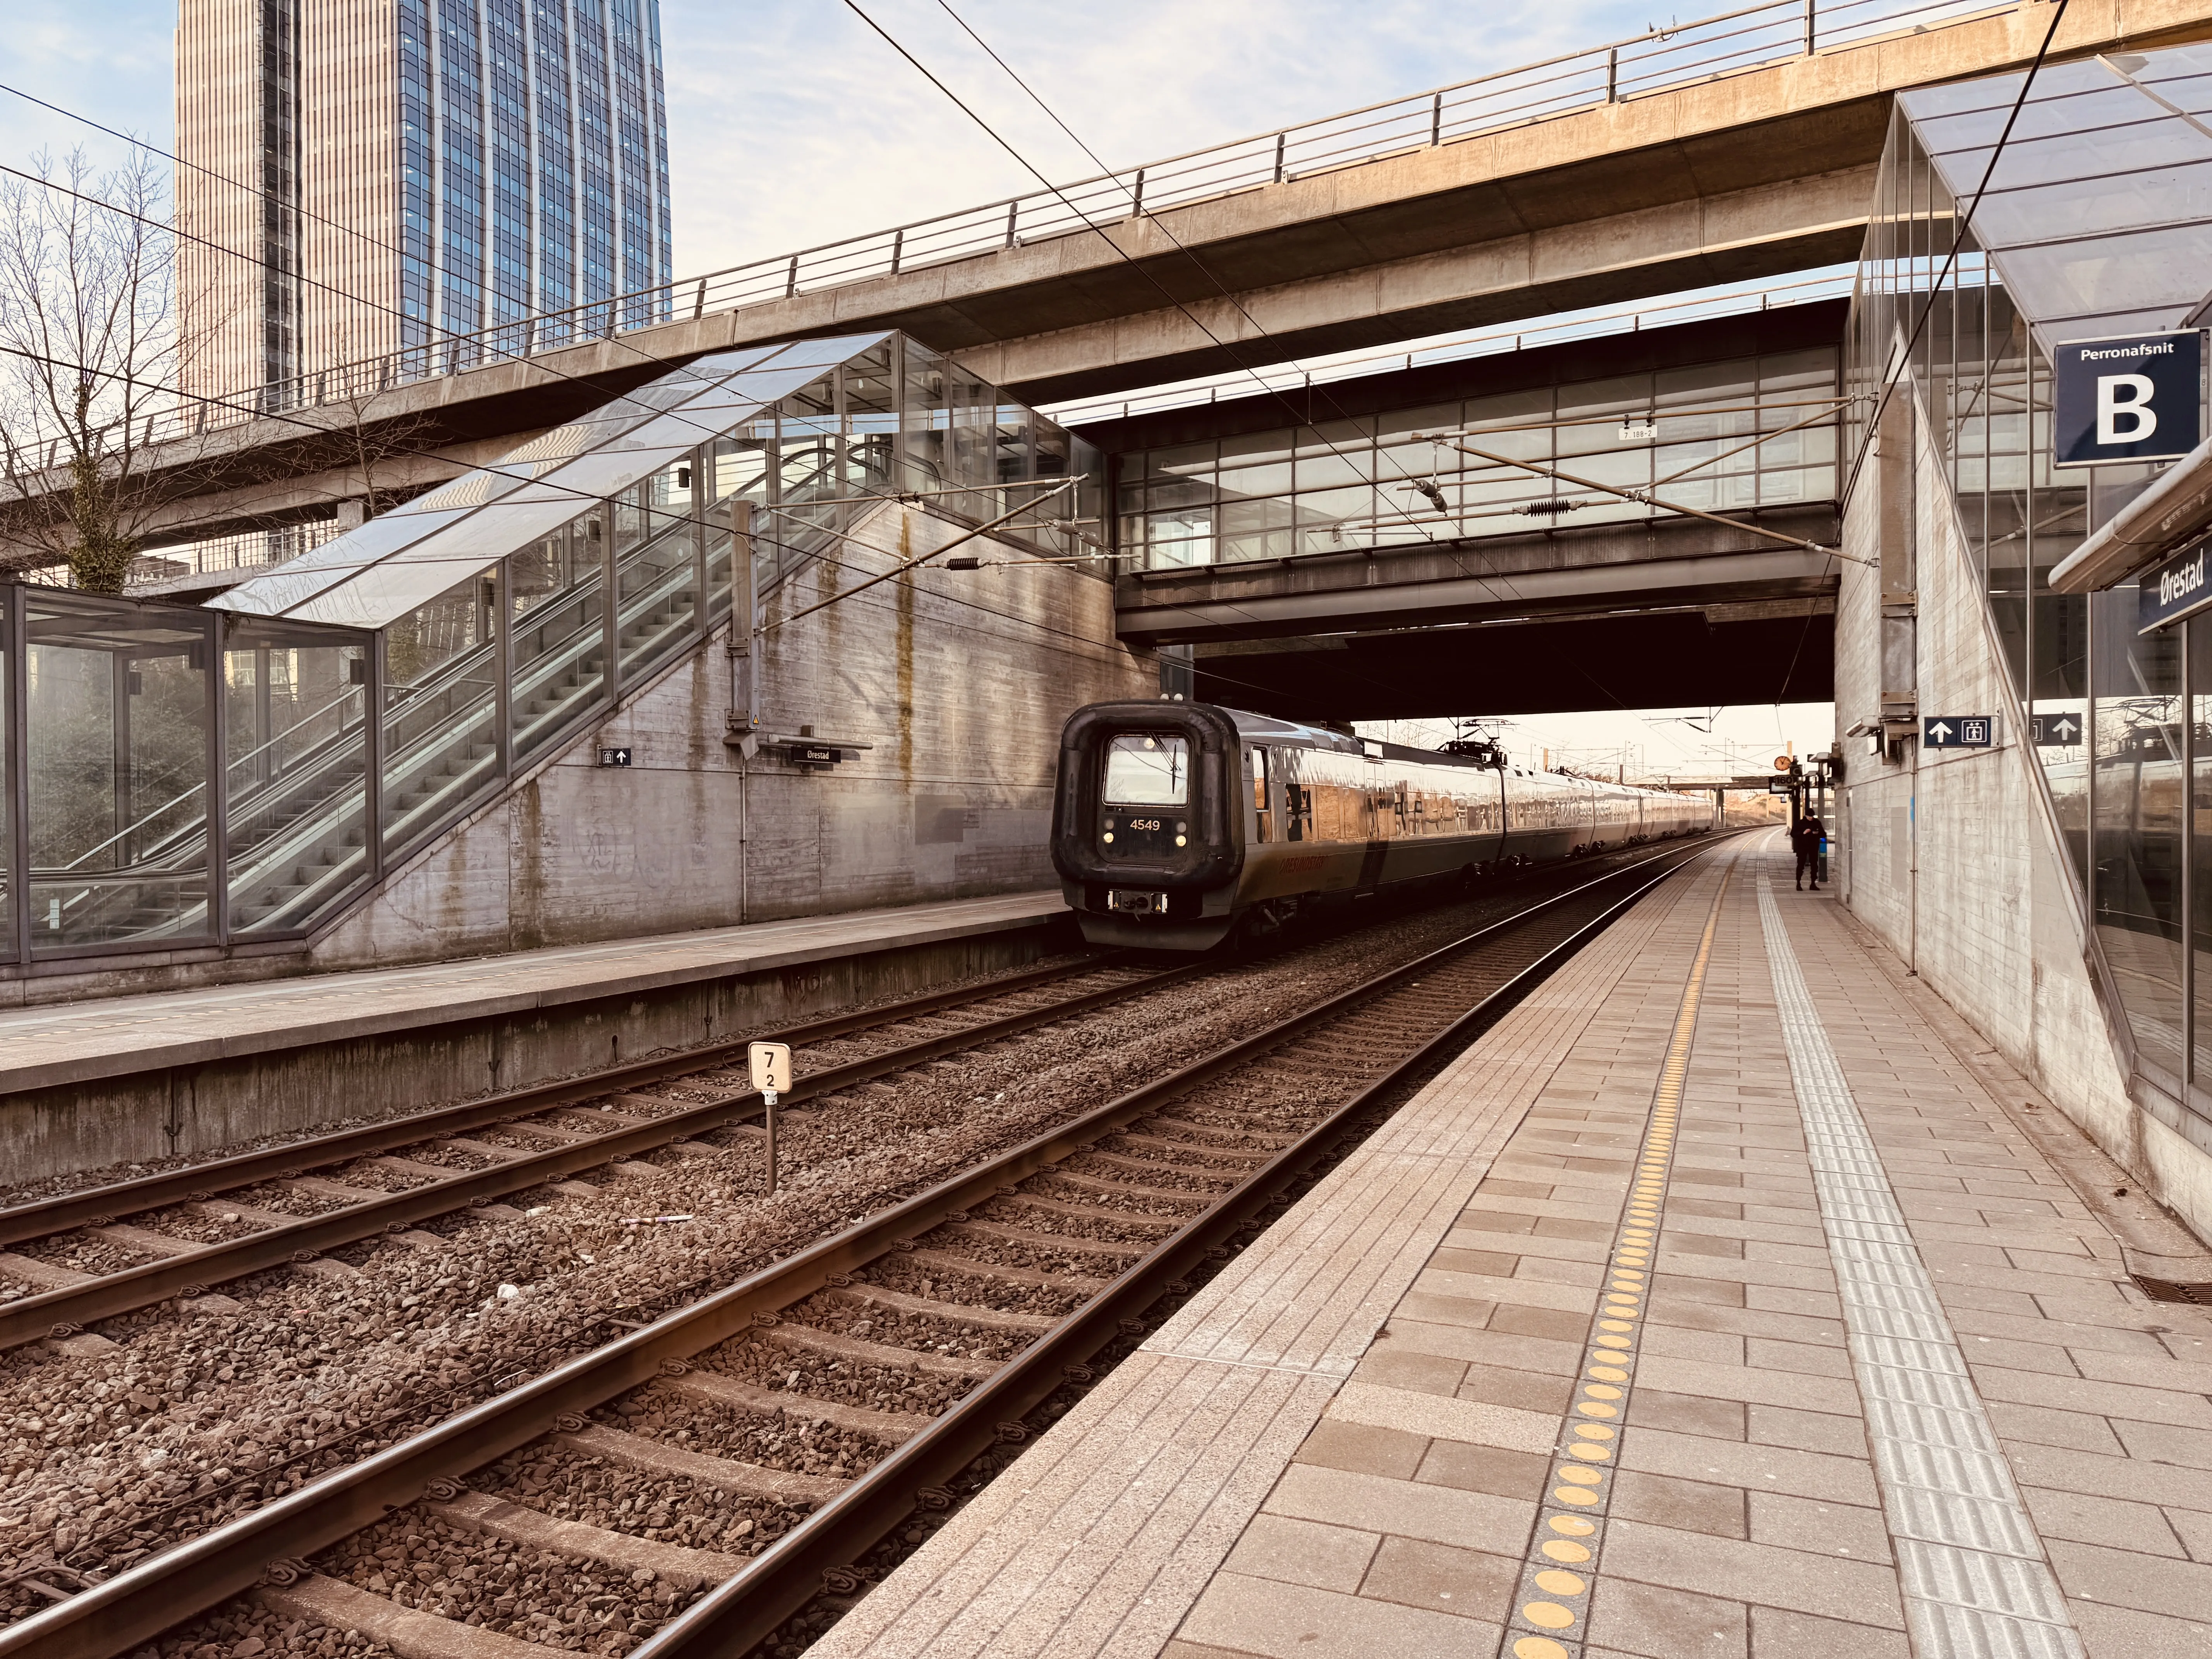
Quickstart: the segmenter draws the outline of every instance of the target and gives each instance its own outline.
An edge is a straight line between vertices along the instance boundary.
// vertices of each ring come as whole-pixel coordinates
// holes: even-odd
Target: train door
[[[1377,745],[1370,744],[1361,764],[1364,787],[1362,791],[1366,846],[1358,880],[1359,890],[1370,890],[1382,883],[1401,802],[1398,789],[1388,777]]]
[[[1268,750],[1257,744],[1247,750],[1251,815],[1248,823],[1248,842],[1253,845],[1264,844],[1277,839]]]

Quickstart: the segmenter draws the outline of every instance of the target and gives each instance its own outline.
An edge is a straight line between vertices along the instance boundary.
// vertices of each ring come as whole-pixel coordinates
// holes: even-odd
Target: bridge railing
[[[1812,54],[2017,9],[1983,0],[1772,0],[1127,169],[549,313],[523,318],[266,386],[229,408],[179,410],[179,428],[197,431],[276,413],[361,399],[396,386],[690,318],[745,307],[1054,239],[1140,216],[1763,69]]]

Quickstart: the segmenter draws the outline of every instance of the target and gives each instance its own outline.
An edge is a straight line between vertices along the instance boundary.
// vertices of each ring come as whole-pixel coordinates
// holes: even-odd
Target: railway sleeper
[[[1191,1137],[1191,1146],[1211,1147],[1212,1141],[1255,1143],[1252,1146],[1224,1146],[1223,1150],[1245,1150],[1262,1152],[1269,1156],[1294,1142],[1295,1137],[1274,1133],[1267,1130],[1236,1128],[1217,1124],[1206,1124],[1187,1118],[1156,1114],[1138,1121],[1158,1129]]]
[[[988,1328],[1014,1332],[1042,1333],[1060,1322],[1048,1316],[993,1310],[921,1297],[871,1284],[857,1282],[848,1286],[829,1286],[817,1294],[834,1300],[877,1307]],[[1065,1280],[1047,1281],[1063,1285]]]
[[[174,1257],[190,1254],[207,1247],[201,1243],[147,1229],[121,1224],[88,1227],[83,1230],[88,1235],[152,1257]]]
[[[389,1155],[379,1155],[362,1160],[367,1165],[403,1176],[432,1181],[444,1181],[465,1171],[456,1168],[415,1161]]]
[[[388,1648],[401,1659],[544,1659],[550,1650],[544,1645],[412,1609],[336,1578],[316,1573],[284,1586],[264,1585],[255,1593],[263,1605],[279,1615],[340,1631],[356,1631]]]
[[[1075,1218],[1108,1222],[1118,1225],[1152,1225],[1169,1231],[1182,1224],[1182,1218],[1109,1208],[1018,1192],[1000,1195],[999,1201],[1036,1209]],[[1078,1235],[1051,1235],[1056,1246],[1085,1249],[1120,1243],[1085,1239]],[[1127,1251],[1132,1257],[1144,1254],[1141,1247]],[[1092,1183],[1103,1188],[1107,1183]]]
[[[957,1273],[1018,1285],[1091,1294],[1104,1287],[1109,1279],[1071,1273],[1056,1273],[996,1262],[926,1249],[917,1249],[904,1255],[904,1260],[915,1267],[938,1273]]]
[[[440,1146],[490,1159],[496,1163],[512,1162],[530,1156],[524,1150],[453,1135],[440,1139],[435,1144]]]
[[[295,1191],[307,1196],[336,1199],[349,1206],[389,1195],[382,1189],[345,1183],[331,1178],[309,1175],[279,1179],[275,1184],[286,1190]]]
[[[242,1203],[218,1200],[206,1201],[189,1200],[178,1207],[186,1214],[218,1221],[230,1218],[253,1224],[258,1227],[270,1227],[290,1224],[301,1218]]]
[[[524,1119],[499,1126],[507,1132],[538,1140],[547,1145],[558,1146],[573,1145],[595,1138],[592,1132],[578,1128],[564,1127]]]
[[[557,1446],[585,1455],[599,1456],[641,1471],[679,1476],[744,1497],[811,1507],[832,1498],[848,1484],[844,1480],[772,1468],[738,1460],[705,1454],[604,1425],[590,1424],[580,1431],[556,1432],[551,1438]]]
[[[918,1413],[890,1412],[766,1388],[715,1372],[695,1370],[673,1379],[663,1379],[660,1386],[696,1400],[768,1417],[781,1414],[866,1434],[892,1447],[904,1443],[933,1420]]]
[[[966,1231],[992,1239],[1060,1253],[1073,1252],[1133,1261],[1145,1254],[1146,1246],[1121,1241],[1094,1240],[1073,1235],[1036,1231],[982,1218],[971,1218],[955,1221],[948,1219],[935,1231],[955,1236]],[[1070,1212],[1083,1212],[1081,1207],[1048,1203],[1047,1207]],[[927,1251],[920,1248],[908,1254],[908,1260],[919,1260]],[[1120,1212],[1100,1212],[1106,1218],[1120,1220]],[[1046,1275],[1059,1283],[1055,1275]]]
[[[754,1329],[753,1338],[782,1347],[848,1362],[979,1381],[997,1370],[1003,1361],[957,1358],[848,1336],[805,1325],[783,1323]]]
[[[636,1536],[579,1522],[567,1521],[487,1493],[465,1492],[448,1502],[425,1502],[424,1510],[433,1516],[460,1529],[495,1537],[532,1549],[585,1559],[632,1574],[645,1569],[689,1590],[723,1581],[746,1565],[746,1559]]]
[[[1158,1188],[1085,1174],[1057,1166],[1046,1172],[1054,1179],[1086,1190],[1115,1196],[1140,1199],[1147,1201],[1204,1206],[1217,1194],[1200,1192],[1187,1188]],[[1140,1219],[1170,1224],[1178,1224],[1183,1217],[1139,1215]],[[1118,1220],[1128,1212],[1110,1210],[1108,1213]],[[1084,1156],[1097,1156],[1086,1147]]]
[[[1212,1196],[1232,1188],[1249,1168],[1265,1161],[1263,1157],[1248,1160],[1245,1170],[1193,1168],[1179,1165],[1162,1157],[1145,1158],[1114,1152],[1095,1145],[1079,1154],[1087,1159],[1142,1175],[1179,1174],[1220,1182],[1221,1185],[1210,1194],[1193,1188],[1170,1189],[1200,1197]],[[1175,1149],[1187,1152],[1196,1149]]]
[[[1112,1138],[1121,1146],[1154,1153],[1161,1157],[1186,1157],[1194,1154],[1214,1159],[1231,1160],[1238,1169],[1248,1170],[1260,1167],[1273,1154],[1270,1152],[1254,1149],[1219,1146],[1196,1139],[1176,1139],[1161,1136],[1125,1131]],[[1231,1175],[1231,1170],[1223,1170],[1220,1174]]]

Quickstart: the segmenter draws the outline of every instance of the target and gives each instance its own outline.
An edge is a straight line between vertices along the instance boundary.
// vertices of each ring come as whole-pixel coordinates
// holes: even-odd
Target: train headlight
[[[1103,841],[1106,843],[1112,843],[1114,840],[1114,835],[1110,830],[1103,834]]]
[[[1187,842],[1187,836],[1179,834],[1175,839],[1175,844],[1179,848],[1185,846]]]

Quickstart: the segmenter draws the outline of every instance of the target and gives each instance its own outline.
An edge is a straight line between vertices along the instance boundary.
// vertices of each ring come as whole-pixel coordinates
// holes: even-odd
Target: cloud
[[[1035,189],[1032,176],[836,0],[662,0],[678,272],[717,270]],[[1435,0],[1066,0],[1046,10],[1012,0],[953,0],[968,21],[1112,167],[1128,166],[1565,52],[1644,29],[1650,16],[1622,0],[1568,0],[1474,7]],[[172,51],[177,0],[8,0],[9,30],[0,39],[0,80],[167,148],[173,125]],[[1059,182],[1091,174],[1093,165],[932,0],[861,0],[877,19],[1048,177]],[[0,97],[0,157],[90,143],[104,161],[120,148],[20,100]]]
[[[1030,172],[836,0],[732,11],[712,0],[664,0],[678,271],[715,270],[1036,189]],[[1008,0],[953,0],[969,22],[1110,167],[1125,167],[1541,59],[1644,28],[1646,18],[1615,0],[1469,9],[1425,0],[1382,0],[1355,7],[1320,0],[1068,0],[1046,12]],[[1091,174],[1094,166],[932,0],[862,0],[869,13],[1045,176],[1059,183]]]
[[[0,36],[0,82],[168,149],[173,117],[173,43],[176,16],[175,0],[6,0],[7,29]],[[114,165],[126,147],[19,98],[0,94],[0,158],[13,165],[40,149],[62,152],[82,144],[104,165]]]

